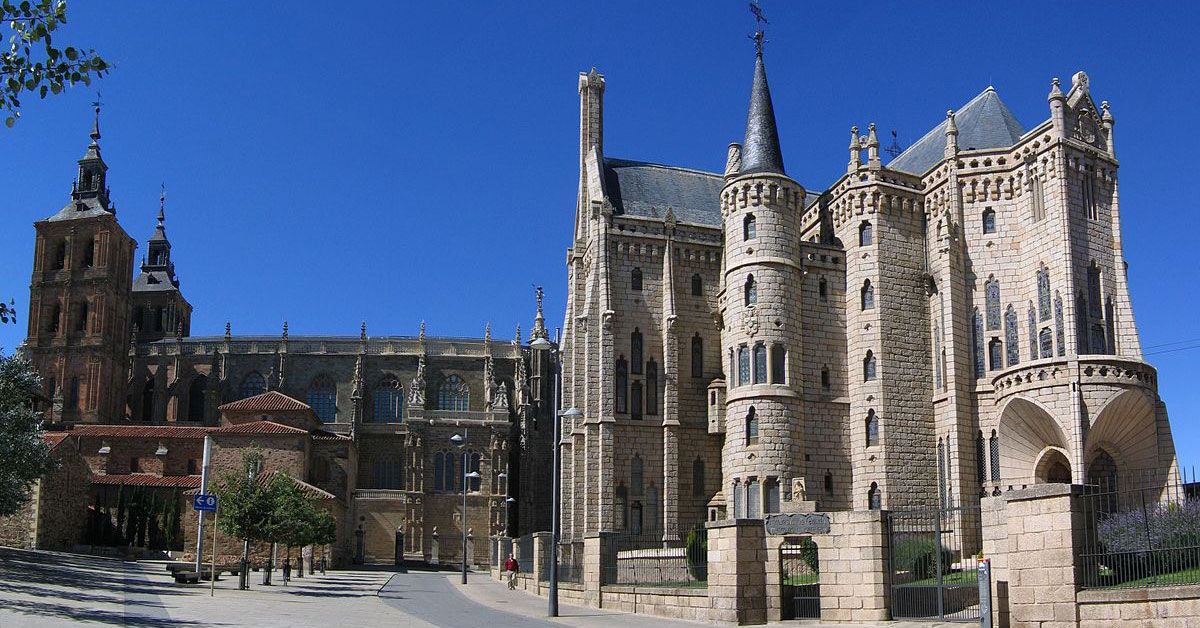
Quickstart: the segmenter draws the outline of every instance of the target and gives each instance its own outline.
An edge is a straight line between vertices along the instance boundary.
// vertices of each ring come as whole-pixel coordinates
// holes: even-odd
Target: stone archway
[[[1070,484],[1072,480],[1071,465],[1064,449],[1057,447],[1047,447],[1040,456],[1034,468],[1034,476],[1036,483],[1061,483]]]
[[[1055,417],[1043,406],[1027,398],[1018,396],[1008,401],[1000,415],[999,439],[1001,479],[1004,484],[1017,485],[1045,482],[1052,476],[1056,479],[1060,478],[1064,463],[1069,474],[1071,455],[1067,438]]]
[[[1161,483],[1169,474],[1174,463],[1173,456],[1161,456],[1159,449],[1159,439],[1154,400],[1142,390],[1127,389],[1117,393],[1105,403],[1095,417],[1086,435],[1084,459],[1088,461],[1087,472],[1089,484],[1094,480],[1120,484],[1120,490],[1132,489]]]

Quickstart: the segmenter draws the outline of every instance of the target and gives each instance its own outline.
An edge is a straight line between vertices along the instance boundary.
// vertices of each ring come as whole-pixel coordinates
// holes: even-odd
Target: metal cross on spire
[[[762,56],[763,51],[763,45],[766,41],[764,37],[765,33],[761,26],[769,23],[765,17],[762,9],[757,0],[751,0],[749,4],[749,9],[755,19],[756,31],[750,38],[755,42],[756,55]]]
[[[97,140],[100,138],[99,123],[99,117],[102,103],[101,94],[98,90],[96,100],[91,103],[94,108],[94,124],[91,136],[93,140]]]
[[[161,183],[160,200],[160,208],[157,219],[159,227],[163,226],[165,215],[164,217],[165,203],[165,182]]]

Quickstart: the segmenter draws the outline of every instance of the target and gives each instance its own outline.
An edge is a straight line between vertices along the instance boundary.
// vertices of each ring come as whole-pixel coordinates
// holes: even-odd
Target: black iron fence
[[[981,549],[982,536],[979,506],[965,506],[889,513],[888,522],[890,539],[892,596],[891,609],[894,618],[917,619],[938,619],[954,621],[976,621],[980,618],[976,555]]]
[[[515,551],[519,572],[525,574],[534,574],[535,563],[534,560],[534,539],[531,533],[515,539],[516,553]]]
[[[1172,484],[1160,487],[1118,491],[1109,487],[1089,486],[1084,496],[1084,542],[1077,558],[1082,567],[1082,586],[1086,588],[1142,588],[1200,583],[1200,499],[1184,484]]]
[[[806,537],[794,543],[786,543],[780,546],[781,619],[821,618],[818,548],[812,539]]]
[[[603,584],[631,584],[651,586],[698,587],[707,586],[708,565],[707,560],[707,530],[702,523],[689,528],[682,528],[679,533],[617,534],[611,539],[610,550],[602,559],[601,572]]]
[[[558,560],[558,569],[557,574],[560,582],[583,583],[583,562],[584,544],[580,542],[564,542],[559,543]]]

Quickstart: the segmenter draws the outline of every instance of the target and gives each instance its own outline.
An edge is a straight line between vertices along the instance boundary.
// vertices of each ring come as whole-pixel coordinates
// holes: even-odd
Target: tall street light
[[[468,472],[468,454],[464,448],[467,443],[466,436],[455,434],[450,439],[451,443],[459,450],[462,461],[462,496],[462,519],[461,523],[462,533],[462,584],[467,584],[468,561],[467,550],[467,493],[469,480],[481,478],[480,473],[473,471]]]
[[[558,598],[558,559],[559,537],[559,512],[561,507],[560,484],[560,425],[563,417],[570,417],[573,421],[583,413],[574,407],[560,412],[561,402],[560,388],[562,374],[559,350],[560,332],[557,341],[552,344],[547,338],[538,338],[530,343],[531,348],[537,351],[547,351],[551,359],[551,366],[553,373],[553,393],[551,402],[554,416],[552,435],[552,537],[549,571],[548,616],[559,617]]]

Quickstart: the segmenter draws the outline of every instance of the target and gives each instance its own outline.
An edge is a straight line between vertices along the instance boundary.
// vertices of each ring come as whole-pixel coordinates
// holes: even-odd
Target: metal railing
[[[560,582],[583,583],[583,564],[584,544],[580,542],[561,542],[559,546],[557,575]]]
[[[632,584],[654,586],[699,587],[707,586],[707,529],[702,524],[684,530],[682,534],[665,534],[661,532],[639,534],[621,533],[613,536],[610,553],[602,557],[602,584]]]
[[[1123,490],[1102,486],[1089,486],[1083,498],[1084,534],[1083,544],[1077,558],[1081,566],[1081,587],[1086,588],[1146,588],[1200,583],[1200,498],[1185,484],[1174,483],[1154,488]]]

